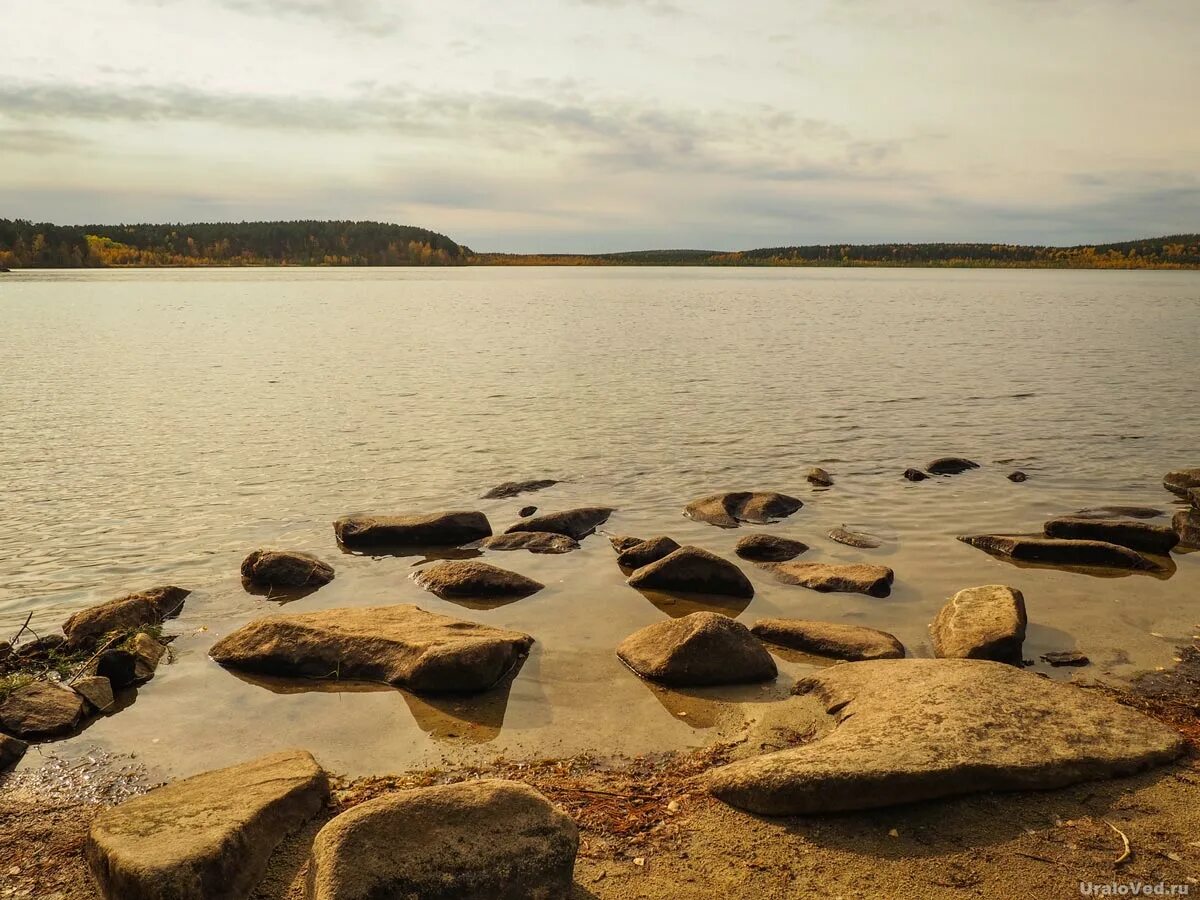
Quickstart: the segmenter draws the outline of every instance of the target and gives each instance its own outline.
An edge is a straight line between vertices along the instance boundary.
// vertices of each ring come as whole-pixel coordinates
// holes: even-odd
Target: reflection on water
[[[749,685],[733,685],[693,688],[667,687],[639,678],[663,708],[693,729],[711,729],[721,725],[735,725],[741,722],[748,705],[777,702],[789,696],[791,680],[784,678],[765,683]]]
[[[749,607],[752,598],[741,598],[724,595],[712,595],[696,593],[672,593],[643,589],[637,589],[654,607],[674,618],[681,618],[696,612],[715,612],[735,618]]]

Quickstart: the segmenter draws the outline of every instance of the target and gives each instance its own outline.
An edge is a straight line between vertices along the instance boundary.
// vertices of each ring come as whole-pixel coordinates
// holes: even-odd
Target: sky
[[[511,0],[507,2],[384,0],[0,0],[0,216],[66,224],[283,219],[370,219],[431,227],[478,251],[593,252],[650,248],[739,249],[827,242],[968,241],[1073,244],[1200,231],[1200,1],[1184,0]]]

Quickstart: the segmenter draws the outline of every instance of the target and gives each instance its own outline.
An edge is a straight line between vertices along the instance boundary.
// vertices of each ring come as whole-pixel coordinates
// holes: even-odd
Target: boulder
[[[717,797],[739,808],[764,815],[800,815],[879,807],[980,791],[1045,789],[1131,773],[1175,759],[1185,747],[1177,731],[1093,692],[1052,681],[1007,665],[986,660],[908,659],[858,662],[829,667],[798,682],[793,693],[811,696],[834,721],[833,731],[811,743],[734,762],[710,773],[708,787]]]
[[[85,609],[71,616],[62,626],[69,645],[77,649],[95,642],[111,632],[129,631],[148,625],[156,625],[178,613],[190,591],[174,586],[163,586],[136,593]]]
[[[139,681],[137,661],[132,653],[125,649],[111,649],[103,652],[89,665],[87,670],[90,675],[105,678],[109,681],[114,691],[128,687]]]
[[[1028,475],[1025,472],[1017,470],[1012,472],[1006,476],[1010,482],[1019,483],[1024,482],[1028,479]]]
[[[756,621],[750,629],[755,636],[768,643],[814,655],[852,661],[875,659],[904,658],[905,649],[899,640],[891,634],[866,627],[839,623],[787,618],[769,618]]]
[[[412,577],[417,584],[440,597],[447,598],[518,598],[528,596],[542,589],[544,585],[523,575],[475,560],[444,560],[415,572]]]
[[[85,699],[92,709],[99,712],[103,712],[113,705],[114,699],[111,681],[107,678],[102,676],[88,676],[79,678],[71,683],[70,687],[78,694]]]
[[[0,774],[14,766],[21,760],[28,748],[28,744],[20,739],[0,734]]]
[[[774,535],[758,533],[747,535],[739,539],[735,547],[735,552],[739,557],[756,562],[777,562],[790,560],[807,551],[810,547],[802,542]]]
[[[50,682],[34,681],[16,688],[0,703],[0,730],[19,738],[47,738],[59,736],[73,731],[81,722],[87,710],[84,699],[73,691]]]
[[[637,589],[717,595],[751,598],[754,593],[753,585],[741,570],[733,563],[707,551],[693,546],[683,546],[660,559],[636,570],[627,580],[627,584]]]
[[[832,486],[833,480],[829,472],[819,467],[815,467],[810,469],[806,476],[806,480],[812,485],[825,487]]]
[[[1106,542],[1091,540],[1068,540],[1022,535],[960,535],[958,540],[996,556],[1016,561],[1041,563],[1049,565],[1085,567],[1100,567],[1147,571],[1158,570],[1157,564],[1129,548]]]
[[[1086,508],[1072,514],[1073,518],[1103,519],[1118,518],[1126,518],[1143,519],[1154,518],[1165,515],[1163,510],[1155,508],[1140,506],[1127,506],[1114,505],[1098,507]]]
[[[776,492],[763,492],[729,492],[713,494],[691,502],[684,508],[684,515],[692,519],[720,527],[733,528],[744,522],[756,524],[766,524],[788,516],[803,507],[802,500]]]
[[[1200,511],[1193,509],[1181,510],[1174,515],[1172,521],[1172,527],[1179,539],[1178,546],[1189,549],[1200,549]]]
[[[270,855],[283,838],[315,816],[329,799],[327,776],[308,752],[292,750],[177,781],[101,812],[93,822],[85,847],[86,860],[103,897],[113,900],[237,900],[248,897],[264,874]]]
[[[560,554],[579,549],[580,545],[574,538],[551,532],[515,532],[490,537],[484,540],[480,546],[493,551],[507,551],[526,550],[533,553],[544,554]]]
[[[1047,537],[1054,538],[1101,541],[1126,547],[1136,551],[1166,555],[1179,543],[1179,537],[1173,529],[1164,525],[1154,525],[1142,521],[1073,517],[1059,517],[1045,522],[1044,532]]]
[[[323,586],[334,578],[334,569],[328,564],[309,554],[297,551],[280,551],[259,549],[252,552],[243,560],[240,570],[242,577],[256,585],[298,588]]]
[[[344,517],[335,521],[333,525],[338,542],[349,549],[377,546],[456,546],[480,540],[493,534],[485,514],[477,511],[450,511],[424,515],[402,516],[371,516],[361,515]]]
[[[557,485],[559,481],[551,479],[536,479],[532,480],[504,482],[492,488],[482,495],[482,499],[505,499],[514,497],[527,492],[536,492]]]
[[[1053,651],[1042,655],[1041,659],[1054,667],[1062,667],[1067,666],[1074,667],[1085,666],[1090,663],[1089,658],[1081,652],[1077,651]]]
[[[526,532],[549,532],[568,536],[578,541],[593,533],[599,526],[605,523],[614,510],[610,508],[598,507],[584,507],[529,518],[509,526],[505,533]]]
[[[1163,485],[1166,489],[1178,495],[1186,497],[1191,489],[1200,488],[1200,468],[1188,468],[1169,472],[1164,476]]]
[[[503,780],[482,780],[395,792],[362,803],[334,818],[316,835],[309,859],[305,900],[382,900],[386,898],[454,898],[458,900],[518,900],[522,898],[565,898],[571,893],[575,858],[579,841],[576,825],[534,789],[522,783]]]
[[[662,559],[676,550],[680,549],[680,545],[670,537],[664,536],[658,536],[642,542],[624,550],[618,556],[618,565],[625,569],[637,569]]]
[[[1023,595],[1020,591],[1004,585],[989,585],[960,590],[942,607],[931,626],[931,634],[935,655],[944,658],[985,659],[1003,662],[1019,662],[1026,630],[1027,616]]]
[[[894,579],[894,570],[883,566],[863,564],[842,564],[785,562],[781,563],[764,564],[764,568],[771,572],[780,581],[786,584],[800,585],[821,592],[840,592],[861,593],[876,597],[889,597]]]
[[[518,512],[518,516],[523,518],[531,516],[537,512],[538,507],[532,505],[528,505],[521,508]]]
[[[882,544],[879,539],[867,533],[848,530],[843,527],[838,527],[828,531],[827,536],[834,541],[849,546],[862,549],[878,549]]]
[[[698,612],[679,618],[657,622],[634,633],[621,642],[616,651],[620,660],[641,677],[672,686],[696,686],[759,682],[777,677],[775,661],[755,636],[742,624],[726,616],[712,612]]]
[[[925,467],[928,472],[935,475],[955,475],[973,469],[979,468],[979,464],[964,458],[950,456],[935,459]]]
[[[904,471],[903,476],[906,479],[912,482],[919,482],[925,480],[930,477],[928,474],[918,469],[913,468],[909,468]]]
[[[644,542],[643,538],[633,536],[609,534],[608,539],[615,552],[619,554],[632,547]]]
[[[341,608],[305,613],[273,616],[252,621],[214,644],[209,654],[216,662],[227,667],[276,676],[360,680],[386,683],[425,693],[479,692],[490,688],[524,658],[534,640],[530,635],[430,613],[410,604],[393,606]]]

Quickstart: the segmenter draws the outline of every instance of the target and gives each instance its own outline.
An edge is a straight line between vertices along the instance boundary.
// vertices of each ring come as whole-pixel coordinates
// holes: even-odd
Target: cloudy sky
[[[294,218],[367,218],[430,226],[480,250],[596,251],[656,247],[737,248],[832,241],[967,240],[1074,243],[1200,230],[1200,2],[1189,0],[542,0],[428,2],[381,0],[0,0],[0,215],[66,223]]]

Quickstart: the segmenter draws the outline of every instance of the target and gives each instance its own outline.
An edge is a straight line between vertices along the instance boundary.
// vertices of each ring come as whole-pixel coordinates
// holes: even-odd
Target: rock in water
[[[739,557],[756,562],[778,562],[790,560],[807,551],[810,547],[802,542],[773,535],[760,533],[747,535],[739,539],[735,547],[735,552]]]
[[[1006,478],[1012,482],[1017,483],[1025,482],[1028,478],[1028,476],[1025,472],[1017,470],[1010,473]]]
[[[490,688],[524,658],[534,640],[530,635],[430,613],[410,604],[393,606],[344,608],[269,617],[253,621],[214,644],[209,654],[217,662],[227,667],[276,676],[360,680],[386,683],[428,693],[478,692]]]
[[[1172,520],[1172,526],[1179,539],[1179,546],[1191,549],[1200,549],[1200,511],[1194,510],[1181,510],[1175,514]]]
[[[1166,489],[1178,495],[1186,497],[1191,489],[1200,488],[1200,468],[1189,468],[1171,471],[1164,476],[1163,484]]]
[[[1059,517],[1045,522],[1044,534],[1051,538],[1075,539],[1100,541],[1127,547],[1136,551],[1165,555],[1169,553],[1179,541],[1179,537],[1172,528],[1161,525],[1153,525],[1145,522],[1114,519]]]
[[[159,663],[167,651],[166,647],[145,633],[139,633],[132,638],[125,649],[133,657],[135,681],[146,681],[153,677]]]
[[[0,704],[0,730],[19,738],[45,738],[59,736],[73,731],[82,720],[87,709],[84,699],[73,691],[48,682],[35,681],[14,689]]]
[[[28,747],[27,742],[0,733],[0,773],[16,765],[24,755]]]
[[[1089,665],[1090,661],[1088,657],[1079,651],[1053,651],[1042,655],[1042,660],[1054,667],[1062,667],[1067,666],[1076,667]]]
[[[759,639],[775,645],[819,656],[852,661],[875,659],[904,658],[906,652],[900,641],[889,633],[865,627],[838,623],[786,618],[760,619],[752,625],[750,630]]]
[[[112,706],[114,699],[111,681],[107,678],[102,676],[90,676],[77,679],[70,686],[74,691],[86,700],[90,707],[98,712],[102,712]]]
[[[1090,540],[1067,540],[1021,535],[968,535],[957,537],[960,541],[1001,558],[1059,566],[1100,567],[1147,571],[1157,570],[1160,566],[1133,550],[1112,543]]]
[[[571,891],[578,836],[574,822],[528,785],[506,780],[482,780],[396,792],[366,801],[337,816],[320,830],[313,844],[308,867],[307,900],[382,900],[388,898],[437,898],[461,900],[517,900],[521,898],[566,898]]]
[[[821,592],[842,592],[861,593],[876,597],[889,597],[894,579],[894,571],[887,567],[863,564],[787,563],[764,564],[764,568],[773,573],[778,580],[784,583],[803,586]]]
[[[1185,749],[1182,738],[1175,730],[1086,690],[1054,682],[993,661],[949,659],[909,659],[859,662],[830,667],[797,683],[794,693],[812,695],[837,722],[831,734],[805,745],[750,758],[716,769],[709,777],[709,790],[726,802],[751,812],[768,815],[799,815],[879,807],[980,791],[1044,789],[1131,773],[1175,759]]]
[[[1145,519],[1166,515],[1161,509],[1137,506],[1104,506],[1083,509],[1074,513],[1072,518],[1102,519],[1117,518],[1126,518]]]
[[[485,539],[480,546],[486,549],[498,551],[507,551],[526,550],[533,553],[544,554],[560,554],[579,549],[580,545],[574,538],[551,532],[516,532],[514,533],[498,535]]]
[[[744,522],[756,524],[766,524],[788,516],[803,507],[802,500],[776,492],[726,492],[711,495],[689,503],[684,510],[684,515],[692,519],[720,527],[733,528]]]
[[[284,837],[316,815],[329,799],[328,778],[309,753],[291,750],[175,782],[101,812],[93,824],[84,850],[90,870],[104,898],[115,900],[237,900],[247,897],[264,874],[270,854]]]
[[[1190,488],[1187,494],[1187,497],[1192,507],[1196,509],[1200,509],[1200,488]]]
[[[736,565],[703,549],[692,546],[684,546],[662,558],[635,571],[627,580],[627,584],[638,589],[731,596],[750,599],[754,593],[753,585]]]
[[[774,678],[777,674],[776,662],[745,626],[726,616],[711,612],[698,612],[679,618],[657,622],[630,635],[617,648],[617,656],[639,676],[676,687],[758,682]]]
[[[928,472],[935,475],[955,475],[973,469],[979,468],[979,464],[965,458],[953,457],[942,457],[930,462],[926,467]]]
[[[504,482],[491,489],[482,495],[482,499],[503,499],[515,497],[522,493],[539,491],[558,484],[558,480],[546,479],[535,479],[537,480],[516,481]]]
[[[614,510],[610,508],[596,507],[584,507],[533,517],[514,524],[506,529],[506,533],[539,531],[556,533],[570,537],[578,541],[593,533],[598,527],[606,522]]]
[[[806,476],[807,481],[815,486],[829,487],[833,485],[833,479],[829,472],[819,467],[811,468]]]
[[[849,546],[862,549],[878,549],[882,544],[880,540],[872,535],[862,532],[849,531],[843,527],[828,530],[827,535],[833,541]]]
[[[301,588],[323,586],[334,578],[334,568],[314,556],[298,551],[279,551],[258,549],[252,552],[243,560],[240,570],[242,577],[257,585]]]
[[[528,505],[521,508],[518,512],[518,516],[523,518],[531,516],[537,512],[538,507],[532,505]]]
[[[679,544],[671,538],[666,536],[659,536],[647,540],[626,549],[619,554],[617,560],[620,567],[626,569],[637,569],[659,560],[681,548]]]
[[[1027,615],[1023,596],[1020,591],[1004,585],[989,585],[961,590],[941,609],[930,628],[935,655],[944,658],[985,659],[1003,662],[1019,662],[1027,624]]]
[[[614,551],[619,554],[632,547],[644,542],[644,538],[624,535],[608,534],[607,536]]]
[[[440,597],[447,598],[518,598],[528,596],[542,589],[544,585],[525,576],[482,562],[468,560],[464,561],[441,561],[414,573],[412,577],[417,584]]]
[[[130,631],[143,626],[160,624],[164,620],[178,613],[190,591],[174,586],[163,586],[136,593],[85,609],[71,616],[62,627],[70,646],[80,648],[114,631]]]
[[[923,471],[913,468],[909,468],[904,471],[903,476],[906,479],[913,482],[917,482],[925,480],[930,476]]]
[[[451,511],[422,515],[396,516],[349,516],[336,520],[333,525],[338,542],[349,549],[376,546],[457,546],[479,540],[492,535],[492,529],[485,515],[477,511]]]

